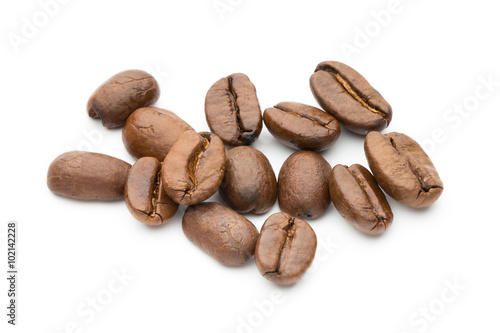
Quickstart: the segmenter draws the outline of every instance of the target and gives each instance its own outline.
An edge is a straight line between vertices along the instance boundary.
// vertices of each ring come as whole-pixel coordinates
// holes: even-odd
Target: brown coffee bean
[[[271,108],[266,109],[263,116],[264,122],[270,133],[282,143],[290,148],[318,151],[322,151],[331,147],[337,140],[341,131],[339,123],[334,117],[319,109],[308,105],[292,102],[282,102]]]
[[[330,164],[318,153],[310,151],[297,151],[288,158],[281,167],[278,180],[278,199],[281,210],[295,217],[317,218],[324,213],[330,204],[329,185],[328,185],[331,168]]]
[[[369,171],[364,167],[358,164],[355,164],[349,167],[342,165],[336,165],[331,172],[329,186],[331,199],[334,205],[342,217],[346,219],[354,228],[364,233],[377,235],[383,233],[392,224],[393,216],[391,208],[382,191]]]
[[[219,190],[221,197],[231,208],[240,213],[244,213],[253,212],[257,214],[263,214],[267,212],[271,209],[275,202],[277,194],[277,184],[275,174],[270,163],[263,153],[251,147],[243,146],[233,148],[226,152],[226,168],[223,180]]]
[[[364,144],[365,153],[371,170],[380,187],[388,194],[396,200],[410,207],[419,208],[429,206],[439,198],[443,191],[443,184],[431,160],[418,143],[409,137],[403,134],[394,132],[383,135],[377,132],[371,132],[366,137]]]
[[[352,68],[342,63],[333,61],[325,61],[318,65],[315,72],[310,79],[310,85],[314,96],[323,109],[332,115],[343,125],[352,132],[364,135],[371,131],[381,131],[387,128],[392,118],[392,108],[376,89],[372,87],[365,78]]]
[[[101,118],[104,126],[108,128],[114,128],[123,126],[130,114],[139,108],[149,106],[155,103],[158,99],[160,95],[160,89],[157,81],[149,74],[140,70],[128,70],[119,73],[113,76],[96,89],[89,99],[87,105],[87,112],[90,117],[96,119]]]
[[[221,79],[212,85],[207,93],[205,103],[205,109],[206,119],[211,131],[219,136],[224,143],[232,146],[249,145],[255,141],[259,137],[262,127],[262,118],[260,106],[257,97],[255,87],[245,74],[237,73]]]
[[[127,150],[133,157],[138,158],[149,156],[157,158],[159,161],[163,161],[165,157],[174,143],[182,133],[189,130],[193,130],[187,123],[171,111],[154,107],[137,109],[128,119],[122,134],[122,139]]]
[[[297,282],[305,273],[312,263],[315,255],[317,244],[317,239],[314,231],[307,222],[284,213],[275,213],[266,220],[261,230],[255,250],[255,261],[259,271],[267,279],[280,285],[288,285]]]
[[[217,135],[206,132],[197,133],[193,131],[188,131],[183,133],[171,148],[169,153],[163,162],[162,171],[162,178],[165,189],[168,195],[176,202],[180,204],[189,205],[199,203],[207,199],[217,191],[222,181],[225,169],[225,150],[224,145]]]
[[[241,265],[254,255],[255,247],[259,233],[257,229],[251,222],[241,215],[226,207],[218,203],[210,202],[189,206],[186,210],[182,220],[182,227],[185,235],[190,241],[221,263],[227,265]]]
[[[47,177],[47,184],[49,189],[54,193],[63,196],[77,199],[90,200],[114,200],[123,199],[126,180],[131,165],[125,161],[106,155],[82,151],[71,151],[58,156],[49,167]]]
[[[132,167],[129,172],[125,189],[125,200],[127,207],[133,216],[139,221],[149,225],[160,225],[171,219],[175,214],[178,208],[178,204],[176,203],[165,193],[161,179],[161,164],[155,157],[142,157]]]

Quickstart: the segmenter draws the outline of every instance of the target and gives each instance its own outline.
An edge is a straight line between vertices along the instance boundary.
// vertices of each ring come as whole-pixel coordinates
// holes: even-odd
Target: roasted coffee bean
[[[123,130],[122,137],[125,146],[127,150],[133,157],[138,158],[149,156],[157,159],[162,162],[172,146],[182,133],[189,130],[193,130],[189,125],[174,113],[164,109],[153,107],[137,109],[127,120],[127,122]]]
[[[404,134],[394,132],[383,135],[377,132],[372,132],[367,135],[364,144],[365,153],[371,170],[380,187],[388,194],[396,200],[410,207],[419,208],[429,206],[439,198],[443,191],[443,184],[433,164],[428,156],[417,142]]]
[[[182,220],[182,227],[185,235],[190,241],[221,263],[227,265],[241,265],[254,255],[256,243],[259,233],[253,223],[231,209],[217,203],[212,202],[189,206],[186,210]]]
[[[129,172],[125,189],[125,200],[127,207],[133,216],[139,221],[149,225],[160,225],[171,219],[175,214],[178,208],[178,204],[174,202],[165,192],[163,186],[161,178],[161,164],[155,157],[142,157],[132,167]]]
[[[352,132],[364,135],[371,131],[381,131],[387,128],[392,118],[392,108],[376,89],[372,87],[365,78],[352,68],[342,63],[333,61],[327,61],[319,64],[310,79],[310,85],[314,96],[323,109],[332,115],[343,125]]]
[[[307,222],[284,213],[275,213],[268,218],[262,227],[255,250],[255,258],[256,264],[261,274],[267,279],[278,284],[287,285],[297,282],[305,273],[312,263],[315,255],[317,244],[316,234]]]
[[[334,117],[319,109],[308,105],[292,102],[282,102],[271,108],[266,109],[263,116],[264,122],[270,133],[282,143],[290,148],[318,151],[322,151],[331,147],[337,140],[341,131],[339,123]]]
[[[108,128],[114,128],[123,126],[130,114],[139,108],[149,106],[155,103],[158,99],[160,95],[160,89],[157,81],[149,74],[140,70],[128,70],[119,73],[113,76],[96,89],[89,99],[87,105],[87,111],[89,116],[94,119],[101,118],[104,126]]]
[[[171,148],[169,153],[163,162],[162,171],[162,180],[167,194],[176,202],[180,204],[189,205],[199,203],[207,199],[217,191],[223,179],[225,168],[225,149],[224,145],[218,136],[207,132],[197,133],[193,131],[188,131],[183,133]]]
[[[295,217],[301,218],[305,217],[310,218],[316,218],[323,214],[330,204],[329,185],[328,185],[331,168],[330,164],[318,153],[310,151],[298,151],[291,155],[283,164],[280,171],[278,181],[278,199],[281,210]]]
[[[244,213],[253,212],[257,214],[263,214],[269,211],[275,203],[277,194],[277,184],[275,174],[270,163],[263,153],[251,147],[246,146],[231,148],[226,154],[226,168],[221,186],[220,185],[219,192],[222,198],[231,208],[240,213]]]
[[[385,196],[372,175],[366,168],[358,164],[355,164],[349,167],[342,165],[336,165],[333,169],[330,176],[330,194],[332,202],[342,217],[346,219],[354,228],[364,233],[377,235],[383,233],[392,224],[393,214],[390,206]]]
[[[49,189],[56,194],[67,197],[86,200],[114,200],[123,199],[126,180],[131,165],[125,161],[106,155],[82,151],[71,151],[58,156],[49,167],[47,177],[47,184]]]
[[[206,120],[212,132],[218,135],[224,143],[232,146],[249,145],[255,141],[259,137],[262,127],[262,118],[260,106],[257,97],[255,87],[245,74],[237,73],[221,79],[211,86],[206,96],[205,107]]]

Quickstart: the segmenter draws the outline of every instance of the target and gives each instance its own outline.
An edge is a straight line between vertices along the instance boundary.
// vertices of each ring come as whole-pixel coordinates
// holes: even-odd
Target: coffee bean
[[[227,265],[241,265],[254,255],[256,242],[259,234],[258,230],[251,222],[241,215],[226,207],[218,203],[210,202],[189,206],[186,210],[182,220],[182,226],[184,233],[188,239],[201,249],[221,263]]]
[[[323,214],[330,204],[329,185],[328,185],[331,168],[330,164],[318,153],[310,151],[298,151],[293,154],[285,161],[280,170],[278,182],[278,197],[279,205],[282,211],[299,218],[305,217],[312,218],[316,218]]]
[[[130,114],[139,108],[149,106],[155,103],[158,99],[160,95],[160,89],[157,81],[149,74],[140,70],[128,70],[119,73],[113,76],[96,89],[89,99],[87,105],[87,112],[90,117],[96,119],[101,118],[104,126],[108,128],[114,128],[123,126]]]
[[[255,259],[258,269],[263,276],[267,279],[278,284],[287,285],[297,282],[305,273],[312,263],[315,255],[317,244],[316,234],[307,222],[284,213],[275,213],[268,218],[262,227],[255,250]]]
[[[318,151],[322,151],[331,147],[337,140],[341,131],[339,123],[334,117],[319,109],[308,105],[292,102],[282,102],[271,108],[264,110],[263,120],[270,133],[282,143],[290,148]]]
[[[371,170],[380,187],[388,194],[396,200],[410,207],[419,208],[429,206],[439,198],[443,191],[443,184],[433,164],[428,156],[417,142],[404,134],[394,132],[383,135],[377,132],[372,132],[367,135],[364,144],[365,153]]]
[[[352,132],[364,135],[371,131],[381,131],[387,128],[392,118],[392,108],[382,96],[369,84],[367,80],[356,71],[350,67],[342,63],[333,61],[325,61],[318,65],[315,72],[310,79],[310,85],[314,96],[323,109],[332,115],[343,125]]]
[[[393,216],[391,208],[382,191],[369,171],[364,167],[358,164],[355,164],[349,167],[342,165],[336,165],[331,172],[329,185],[331,199],[334,205],[342,217],[346,219],[354,228],[364,233],[377,235],[383,233],[392,224]]]
[[[123,199],[126,180],[131,165],[125,161],[106,155],[82,151],[71,151],[58,156],[49,166],[47,177],[47,184],[49,189],[54,193],[63,196],[77,199],[90,200],[114,200]]]
[[[270,163],[263,153],[251,147],[243,146],[230,149],[226,154],[226,168],[223,180],[219,190],[221,197],[231,208],[240,213],[244,213],[253,212],[257,214],[263,214],[267,212],[271,209],[275,202],[277,194],[277,184],[275,174]]]
[[[171,219],[175,214],[178,208],[178,204],[176,203],[165,193],[161,179],[161,164],[155,157],[142,157],[132,167],[129,172],[125,189],[125,200],[127,207],[133,216],[139,221],[149,225],[159,225],[164,223]]]
[[[170,150],[164,161],[162,168],[162,180],[167,193],[174,201],[180,204],[189,205],[199,203],[207,199],[217,191],[222,181],[225,169],[225,150],[224,145],[217,135],[205,132],[197,133],[193,131],[187,131],[180,136]]]
[[[171,111],[154,107],[137,109],[128,119],[122,134],[122,139],[127,150],[133,157],[138,158],[149,156],[157,158],[159,161],[163,161],[165,157],[174,143],[182,133],[189,130],[193,130],[187,123]]]
[[[212,85],[207,93],[205,103],[205,109],[206,119],[211,131],[219,136],[224,143],[232,146],[249,145],[255,141],[259,137],[262,127],[262,118],[260,106],[257,97],[255,87],[245,74],[237,73],[221,79]]]

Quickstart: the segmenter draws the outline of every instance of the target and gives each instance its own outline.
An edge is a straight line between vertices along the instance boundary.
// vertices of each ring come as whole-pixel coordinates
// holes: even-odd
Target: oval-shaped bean
[[[139,108],[149,106],[155,103],[158,99],[160,95],[160,89],[158,83],[153,76],[141,70],[126,70],[111,77],[100,86],[96,90],[89,99],[87,105],[87,112],[90,117],[96,119],[101,118],[104,126],[108,128],[114,128],[123,126],[130,114]]]
[[[366,168],[358,164],[355,164],[349,167],[339,164],[334,167],[330,176],[330,195],[333,203],[340,215],[350,223],[355,229],[368,234],[378,235],[386,231],[393,221],[393,214],[390,206],[385,196],[372,175]]]
[[[197,133],[193,131],[187,131],[181,135],[172,147],[169,153],[164,160],[162,168],[162,178],[165,189],[168,195],[176,202],[180,204],[189,205],[199,203],[207,199],[217,191],[223,179],[225,168],[225,149],[224,145],[218,136],[214,134],[206,132]]]
[[[284,213],[275,213],[268,218],[262,227],[255,250],[255,262],[260,273],[267,279],[278,284],[285,285],[289,285],[298,281],[305,273],[312,263],[315,255],[317,244],[317,239],[314,231],[307,222]]]
[[[172,146],[181,134],[189,130],[194,130],[189,125],[174,113],[164,109],[152,107],[141,108],[132,113],[128,119],[122,133],[122,138],[126,149],[133,157],[138,158],[149,156],[157,159],[162,162]]]
[[[257,214],[263,214],[269,211],[275,203],[277,194],[277,183],[275,174],[269,161],[263,153],[251,147],[245,146],[231,148],[226,153],[226,168],[223,180],[219,190],[221,197],[231,208],[240,213],[244,213],[253,212]]]
[[[175,214],[178,208],[178,204],[173,201],[165,192],[163,186],[161,178],[161,163],[155,157],[143,157],[136,161],[129,172],[125,189],[125,200],[127,207],[132,215],[139,221],[149,225],[160,225],[171,219]]]
[[[314,96],[323,109],[332,115],[343,125],[352,132],[364,135],[371,131],[381,131],[387,128],[392,118],[392,109],[388,102],[382,97],[378,91],[373,88],[363,76],[350,67],[342,63],[334,61],[326,61],[319,64],[310,79],[310,85]]]
[[[338,121],[331,115],[317,108],[304,104],[292,102],[282,102],[271,108],[266,109],[263,116],[264,122],[270,133],[282,143],[287,146],[296,149],[300,149],[316,151],[322,151],[331,147],[337,140],[341,131]]]
[[[47,184],[49,189],[54,193],[59,195],[76,199],[91,200],[114,200],[123,199],[126,180],[131,165],[124,161],[107,155],[82,151],[71,151],[58,156],[49,166],[47,177]]]
[[[301,218],[305,217],[314,219],[322,215],[326,210],[330,204],[329,185],[328,185],[331,168],[330,164],[318,153],[310,151],[298,151],[288,157],[281,168],[278,179],[278,199],[281,210],[295,217]]]
[[[364,144],[365,153],[371,170],[380,187],[388,194],[396,200],[410,207],[418,208],[427,207],[433,203],[439,198],[443,191],[443,184],[438,173],[429,157],[418,143],[406,135],[400,133],[394,132],[383,135],[377,132],[371,132],[366,137]]]
[[[251,222],[241,215],[226,207],[218,203],[210,202],[189,206],[186,210],[182,220],[182,227],[185,235],[190,241],[221,263],[227,265],[241,265],[254,255],[255,247],[259,233],[256,227]]]
[[[257,97],[255,87],[245,74],[237,73],[221,79],[214,83],[208,91],[206,96],[205,105],[205,109],[206,119],[211,131],[219,136],[224,143],[232,146],[249,145],[255,141],[260,135],[262,128],[262,116],[260,106]]]

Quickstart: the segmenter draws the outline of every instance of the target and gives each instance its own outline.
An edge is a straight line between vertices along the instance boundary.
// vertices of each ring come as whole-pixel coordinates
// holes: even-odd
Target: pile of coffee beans
[[[314,259],[317,242],[315,232],[304,219],[314,219],[322,215],[332,202],[341,216],[356,229],[364,233],[377,235],[386,231],[393,222],[393,214],[384,192],[403,204],[415,208],[427,207],[436,201],[443,191],[443,184],[432,162],[416,141],[401,133],[380,134],[391,122],[392,109],[388,102],[355,70],[340,62],[328,61],[319,64],[309,80],[312,93],[323,110],[296,102],[283,102],[266,109],[262,115],[255,87],[247,76],[240,73],[227,76],[214,83],[207,92],[205,103],[205,116],[211,132],[198,132],[173,112],[152,106],[160,96],[159,83],[148,73],[138,70],[129,70],[116,74],[97,88],[88,101],[87,111],[90,118],[100,118],[106,128],[123,127],[123,142],[128,152],[137,159],[133,166],[117,158],[97,153],[78,151],[67,152],[54,159],[48,170],[47,183],[50,190],[59,195],[81,200],[124,200],[134,219],[149,225],[162,225],[174,216],[180,204],[188,206],[182,219],[182,229],[189,240],[224,265],[242,265],[254,255],[257,268],[266,279],[282,285],[294,284],[304,275]],[[364,148],[370,170],[358,164],[332,166],[319,154],[335,144],[341,132],[341,125],[347,130],[365,136]],[[271,134],[283,144],[298,150],[284,162],[277,179],[269,161],[263,153],[249,146],[259,138],[263,121]],[[242,213],[264,214],[270,211],[277,198],[282,212],[271,215],[265,222],[260,232]],[[218,191],[228,207],[214,202],[203,202]],[[225,145],[233,148],[226,151]]]

